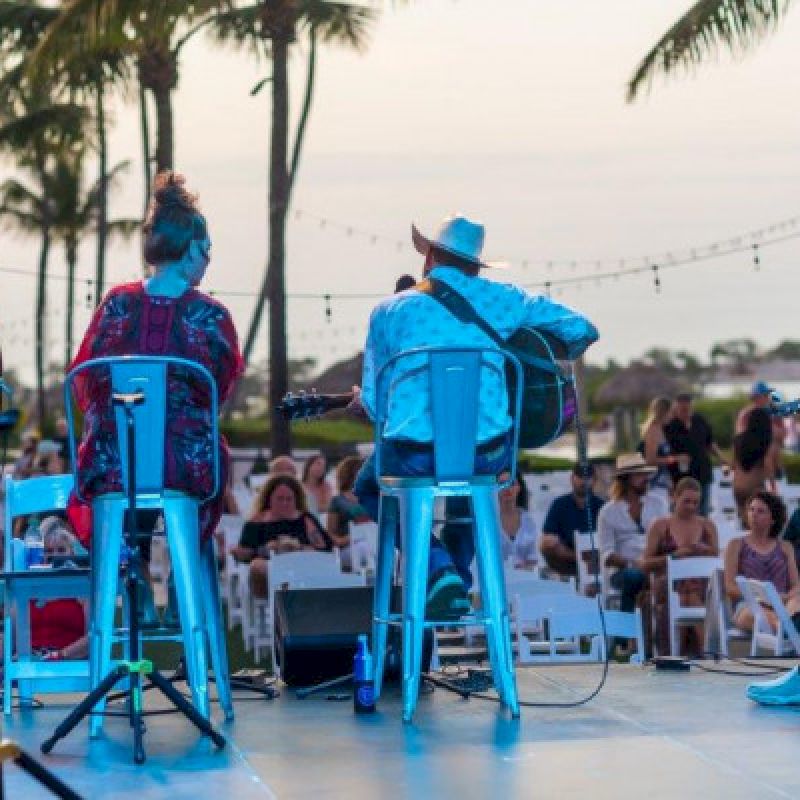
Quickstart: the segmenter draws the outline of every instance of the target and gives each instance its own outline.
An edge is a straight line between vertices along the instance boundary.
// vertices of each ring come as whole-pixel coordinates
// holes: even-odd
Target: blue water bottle
[[[373,676],[373,663],[369,648],[366,634],[361,634],[358,638],[357,648],[354,657],[353,675],[354,689],[354,713],[370,713],[376,710]]]

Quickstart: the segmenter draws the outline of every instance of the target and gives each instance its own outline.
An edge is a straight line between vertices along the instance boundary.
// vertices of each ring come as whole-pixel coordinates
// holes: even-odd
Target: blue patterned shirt
[[[374,419],[376,404],[376,377],[387,360],[397,353],[411,348],[440,345],[496,347],[488,335],[475,325],[462,323],[436,299],[412,288],[384,299],[372,312],[365,350],[362,384],[362,403],[369,416]],[[453,267],[435,266],[429,276],[449,285],[465,298],[482,318],[505,340],[522,325],[529,325],[552,334],[565,344],[570,360],[575,358],[599,337],[596,328],[583,316],[542,296],[531,296],[517,286],[487,280],[482,273],[472,277]],[[430,443],[433,439],[427,376],[419,368],[423,360],[420,356],[396,361],[383,385],[393,384],[384,437]],[[477,442],[483,443],[506,432],[512,423],[507,410],[507,394],[503,370],[484,368],[482,372]]]

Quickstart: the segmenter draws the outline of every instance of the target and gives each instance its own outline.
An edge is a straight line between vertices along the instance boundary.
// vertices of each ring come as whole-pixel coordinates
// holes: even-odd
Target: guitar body
[[[567,428],[574,418],[577,411],[577,400],[573,376],[568,369],[559,368],[558,359],[561,348],[560,343],[551,336],[532,327],[521,327],[505,343],[505,348],[519,359],[523,372],[523,390],[522,395],[519,444],[521,448],[530,449],[542,447],[559,437]],[[510,395],[515,388],[516,373],[510,368],[506,374]],[[545,369],[541,365],[542,360],[558,368],[554,371]]]

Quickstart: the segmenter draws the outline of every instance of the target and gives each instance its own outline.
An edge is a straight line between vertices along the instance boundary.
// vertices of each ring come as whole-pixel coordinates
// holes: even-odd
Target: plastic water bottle
[[[366,634],[361,634],[358,638],[357,648],[354,658],[353,676],[354,686],[354,713],[370,713],[376,710],[373,676],[373,659],[368,647],[368,642]]]
[[[35,515],[31,515],[23,540],[25,552],[25,559],[26,569],[44,564],[44,541],[39,526],[39,518]]]

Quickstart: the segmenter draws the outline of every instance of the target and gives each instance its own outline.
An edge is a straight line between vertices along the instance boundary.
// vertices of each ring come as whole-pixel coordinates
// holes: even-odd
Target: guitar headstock
[[[789,401],[781,401],[781,395],[777,392],[773,392],[771,398],[771,404],[767,408],[771,415],[778,416],[788,417],[800,413],[800,399]]]
[[[296,393],[288,392],[275,410],[285,418],[291,420],[305,419],[310,420],[320,416],[330,409],[326,396],[318,394],[314,388],[309,392],[302,390]]]

